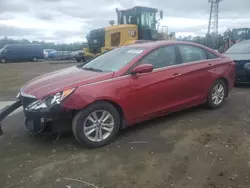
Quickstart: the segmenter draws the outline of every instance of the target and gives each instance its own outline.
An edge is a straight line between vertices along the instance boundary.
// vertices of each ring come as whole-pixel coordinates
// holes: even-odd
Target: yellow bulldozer
[[[110,20],[110,26],[103,28],[95,29],[90,31],[86,37],[88,42],[88,48],[84,48],[83,52],[85,60],[87,60],[107,51],[117,47],[122,46],[138,43],[160,40],[176,40],[175,33],[168,34],[168,29],[164,31],[167,27],[167,26],[162,27],[162,32],[158,32],[159,28],[159,20],[163,18],[163,12],[153,8],[138,6],[125,10],[120,10],[116,9],[117,17],[117,25],[114,25],[116,21]],[[160,17],[157,21],[156,15],[159,11]]]

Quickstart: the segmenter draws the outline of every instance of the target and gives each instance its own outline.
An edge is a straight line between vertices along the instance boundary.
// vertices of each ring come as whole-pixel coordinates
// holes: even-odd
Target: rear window
[[[201,49],[197,47],[190,45],[178,45],[180,50],[181,55],[183,60],[183,63],[199,61],[204,60],[207,58],[206,55],[206,53]]]
[[[250,52],[250,42],[239,42],[241,43],[237,43],[230,48],[224,53],[228,54],[249,54]]]

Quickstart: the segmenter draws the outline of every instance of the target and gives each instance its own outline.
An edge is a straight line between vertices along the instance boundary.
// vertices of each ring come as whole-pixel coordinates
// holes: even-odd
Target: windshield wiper
[[[104,72],[102,70],[94,68],[83,68],[84,70],[88,70],[96,72]]]

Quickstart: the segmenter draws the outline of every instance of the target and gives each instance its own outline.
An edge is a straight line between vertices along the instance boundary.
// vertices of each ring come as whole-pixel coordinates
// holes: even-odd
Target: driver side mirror
[[[151,64],[143,64],[139,65],[133,68],[133,70],[131,72],[132,75],[140,74],[144,73],[148,73],[153,71],[153,65]]]

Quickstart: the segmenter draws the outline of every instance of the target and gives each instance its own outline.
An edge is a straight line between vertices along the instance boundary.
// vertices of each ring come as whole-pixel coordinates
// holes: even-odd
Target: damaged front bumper
[[[3,133],[1,126],[1,122],[10,114],[20,107],[23,106],[24,110],[25,118],[25,126],[27,131],[31,134],[44,134],[56,132],[63,132],[67,131],[71,129],[71,124],[73,113],[71,110],[65,108],[58,104],[52,106],[45,109],[29,110],[26,109],[23,105],[23,102],[20,98],[19,100],[15,102],[11,105],[4,108],[0,113],[0,135],[4,134]]]
[[[67,131],[71,129],[72,113],[74,113],[70,110],[65,109],[65,108],[60,105],[52,105],[54,106],[45,109],[39,110],[24,110],[25,116],[26,117],[25,122],[25,126],[27,131],[31,134],[36,134],[34,135],[41,134],[49,134],[54,133],[63,132]]]

